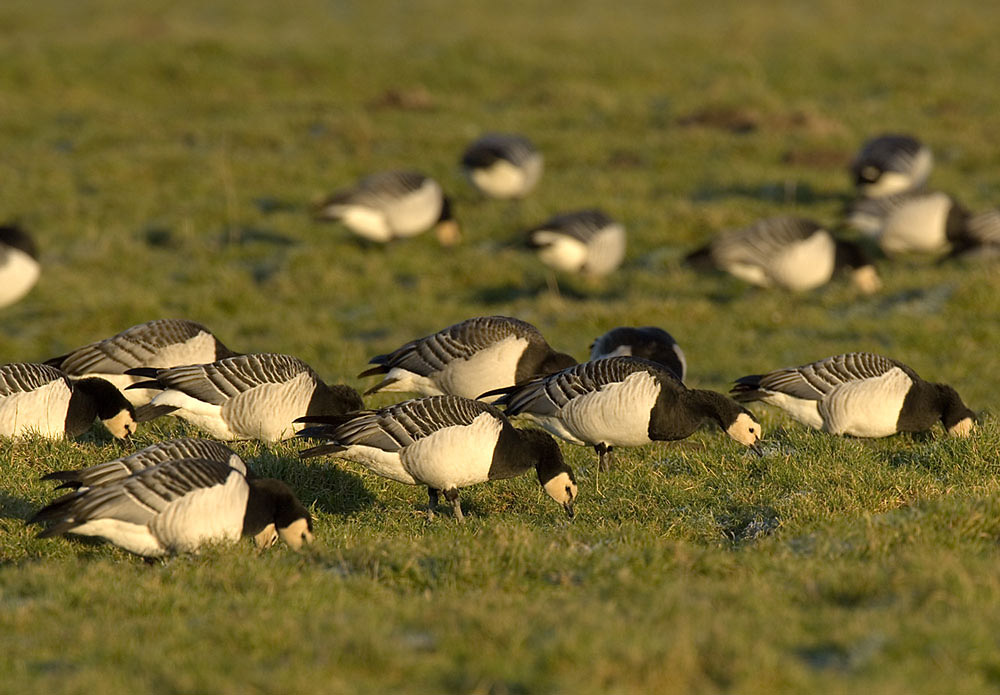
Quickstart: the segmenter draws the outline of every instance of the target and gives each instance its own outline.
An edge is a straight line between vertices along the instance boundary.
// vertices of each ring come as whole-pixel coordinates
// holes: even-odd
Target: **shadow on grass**
[[[710,185],[699,188],[692,193],[691,197],[694,202],[707,202],[731,198],[751,198],[756,200],[786,204],[809,204],[833,201],[848,202],[849,196],[843,191],[818,191],[808,184],[791,179],[786,181],[766,182],[756,185]]]
[[[535,299],[550,295],[554,299],[565,301],[580,302],[595,300],[600,301],[616,301],[624,296],[621,287],[612,286],[602,289],[590,289],[581,286],[573,279],[560,278],[558,282],[558,295],[545,282],[517,284],[509,283],[497,286],[480,288],[471,293],[472,300],[486,305],[507,304],[523,299]]]
[[[33,515],[36,511],[36,506],[27,500],[0,492],[0,518],[9,519],[16,519],[25,521]]]
[[[326,459],[312,459],[304,461],[296,457],[284,456],[265,451],[248,463],[255,475],[279,479],[289,484],[306,507],[314,506],[325,513],[347,516],[374,505],[375,498],[365,487],[361,477],[339,467],[335,461]]]

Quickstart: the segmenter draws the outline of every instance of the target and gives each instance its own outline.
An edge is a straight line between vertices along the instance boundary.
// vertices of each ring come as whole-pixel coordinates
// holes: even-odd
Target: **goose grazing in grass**
[[[247,479],[242,471],[218,460],[187,458],[167,461],[138,471],[123,479],[67,494],[40,510],[27,522],[51,524],[38,535],[43,538],[67,533],[101,537],[130,552],[147,557],[157,557],[180,552],[193,552],[204,544],[215,541],[237,541],[242,535],[252,536],[259,547],[270,547],[279,537],[296,550],[312,540],[312,521],[310,515],[284,482],[271,479]]]
[[[975,416],[951,386],[923,381],[912,369],[899,362],[873,353],[855,352],[831,357],[802,366],[780,369],[766,374],[745,376],[737,380],[731,392],[736,400],[742,402],[758,401],[779,407],[796,420],[814,428],[834,434],[861,437],[885,437],[901,432],[918,432],[927,430],[940,420],[950,435],[967,436],[973,429]]]
[[[0,436],[21,437],[35,433],[48,438],[73,438],[89,430],[95,419],[99,418],[111,434],[117,438],[125,438],[136,431],[136,421],[134,408],[113,385],[103,379],[89,378],[72,381],[63,372],[48,365],[31,363],[13,363],[0,366]]]
[[[877,239],[878,246],[888,255],[913,253],[932,254],[942,254],[953,248],[975,248],[978,244],[970,229],[971,214],[949,195],[939,191],[920,191],[867,199],[859,199],[850,205],[847,214],[848,224]]]
[[[468,179],[480,192],[489,197],[501,199],[522,198],[534,188],[543,173],[544,160],[542,155],[530,140],[520,135],[504,134],[487,134],[472,143],[463,154],[461,161],[463,171]]]
[[[381,243],[416,236],[434,227],[441,245],[453,245],[460,240],[459,226],[452,215],[451,202],[437,181],[421,173],[410,171],[387,171],[370,175],[360,180],[354,187],[335,192],[319,205],[316,212],[317,219],[340,221],[357,235],[369,241]]]
[[[293,436],[297,427],[293,425],[294,419],[307,415],[337,415],[362,408],[363,403],[356,390],[344,385],[327,386],[307,363],[288,355],[261,353],[231,357],[208,364],[180,366],[168,369],[145,369],[129,370],[129,374],[149,378],[128,388],[156,389],[161,391],[149,404],[138,409],[137,416],[141,422],[165,415],[175,415],[205,430],[214,437],[226,441],[249,439],[274,442]]]
[[[83,346],[63,355],[47,360],[46,364],[56,367],[74,378],[94,376],[107,380],[119,388],[133,405],[139,406],[149,402],[157,392],[143,389],[127,389],[141,378],[126,374],[127,370],[141,368],[166,368],[183,365],[208,363],[235,355],[202,324],[182,319],[158,319],[133,326],[111,337]]]
[[[971,216],[966,225],[965,233],[952,243],[951,256],[970,258],[987,258],[992,259],[1000,255],[1000,209],[991,209]]]
[[[2,225],[0,229],[0,308],[13,304],[25,296],[37,282],[41,270],[36,246],[32,238],[21,228],[15,225]]]
[[[868,140],[850,165],[850,172],[858,192],[864,197],[875,198],[919,189],[927,180],[933,167],[933,157],[930,149],[912,136],[904,135],[884,134]]]
[[[358,376],[385,375],[382,381],[367,391],[365,395],[383,391],[416,393],[426,396],[447,394],[475,398],[486,391],[516,384],[576,363],[569,355],[553,351],[537,328],[527,322],[505,316],[488,316],[468,319],[425,337],[410,342],[390,353],[374,357],[370,362],[376,366],[363,372]]]
[[[668,369],[683,383],[686,376],[686,360],[683,351],[671,335],[658,327],[648,326],[644,327],[617,327],[597,338],[590,346],[590,361],[608,357],[623,356],[634,356],[654,362]]]
[[[376,411],[363,411],[338,417],[306,417],[305,421],[327,423],[302,430],[298,436],[324,439],[330,442],[300,452],[303,458],[329,454],[362,464],[378,475],[406,484],[428,486],[429,513],[432,517],[441,491],[452,505],[457,519],[463,520],[458,489],[479,483],[518,476],[534,468],[545,492],[563,507],[571,519],[577,488],[572,470],[565,463],[557,443],[543,431],[515,429],[500,411],[486,403],[456,396],[435,396],[407,401]]]
[[[626,246],[625,227],[600,210],[592,209],[559,214],[527,232],[528,246],[534,249],[542,262],[557,271],[581,274],[594,277],[606,275],[617,269],[624,259]]]
[[[593,446],[599,454],[599,468],[606,471],[613,446],[639,446],[656,441],[671,441],[688,437],[706,420],[714,421],[732,438],[760,453],[757,445],[763,430],[752,414],[724,395],[712,391],[687,389],[672,372],[650,361],[634,357],[611,357],[577,365],[548,376],[494,392],[504,394],[496,403],[504,406],[508,417],[523,415],[558,437],[575,444]]]
[[[788,216],[780,216],[761,220],[751,226],[722,233],[705,246],[688,255],[685,261],[696,267],[711,267],[728,273],[751,284],[762,287],[779,287],[793,291],[807,291],[828,283],[839,269],[849,270],[854,284],[865,293],[875,293],[882,285],[874,266],[858,244],[836,238],[821,225],[811,220]]]

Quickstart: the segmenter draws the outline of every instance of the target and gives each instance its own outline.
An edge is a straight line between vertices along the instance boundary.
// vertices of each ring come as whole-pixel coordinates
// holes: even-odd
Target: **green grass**
[[[684,442],[620,452],[617,469],[597,478],[593,451],[563,446],[581,484],[577,520],[568,524],[530,476],[464,491],[467,524],[423,519],[425,493],[329,460],[299,462],[296,444],[236,446],[259,472],[285,478],[314,511],[318,542],[302,556],[280,547],[258,554],[248,542],[150,564],[103,543],[37,539],[22,521],[54,495],[41,473],[96,463],[192,428],[160,421],[123,446],[98,429],[76,442],[0,441],[0,693],[152,692],[737,693],[986,693],[1000,690],[1000,518],[998,392],[1000,385],[1000,276],[995,265],[883,262],[884,292],[864,298],[842,281],[803,296],[753,290],[732,279],[697,275],[677,264],[683,252],[719,229],[787,211],[833,222],[848,192],[845,165],[864,137],[887,130],[916,132],[933,146],[938,162],[931,181],[976,209],[1000,203],[1000,99],[993,84],[1000,71],[1000,7],[977,2],[668,3],[392,2],[211,3],[7,2],[0,6],[0,217],[19,218],[38,237],[46,270],[31,295],[0,314],[0,362],[40,360],[154,317],[181,316],[205,322],[234,350],[296,353],[330,380],[352,383],[370,356],[475,314],[504,313],[536,323],[556,347],[583,359],[591,339],[617,324],[660,325],[675,334],[688,354],[692,385],[723,390],[737,376],[862,348],[883,352],[912,365],[924,378],[952,383],[982,418],[982,428],[966,442],[935,434],[866,441],[829,437],[762,410],[768,456],[759,460],[710,428]],[[383,249],[362,248],[341,227],[314,225],[306,213],[312,201],[368,171],[412,165],[436,176],[455,197],[466,243],[442,252],[430,235]],[[594,204],[625,220],[630,236],[626,267],[601,283],[562,278],[563,299],[549,295],[538,261],[509,246],[519,228],[562,210]],[[478,200],[456,170],[465,143],[488,129],[527,132],[546,153],[546,173],[537,191],[520,205]],[[428,108],[394,108],[391,90],[429,97]]]

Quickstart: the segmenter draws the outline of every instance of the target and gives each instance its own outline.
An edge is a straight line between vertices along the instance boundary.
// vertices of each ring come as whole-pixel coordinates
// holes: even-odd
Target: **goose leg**
[[[461,508],[458,489],[453,488],[452,489],[444,491],[444,496],[452,505],[455,517],[460,522],[464,522],[464,516]]]
[[[612,460],[612,447],[606,445],[602,443],[594,446],[595,450],[599,456],[599,471],[609,471]]]
[[[428,520],[433,520],[435,516],[435,510],[438,505],[440,491],[437,489],[432,487],[428,487],[428,493],[429,501],[427,513],[428,513]]]

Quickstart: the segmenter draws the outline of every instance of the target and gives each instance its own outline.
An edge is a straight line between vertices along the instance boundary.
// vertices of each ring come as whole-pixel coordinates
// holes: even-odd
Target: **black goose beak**
[[[764,452],[759,443],[755,443],[750,445],[750,449],[759,457],[764,458]]]
[[[573,502],[570,501],[563,504],[563,507],[566,512],[568,518],[571,520],[574,518],[574,511]]]

